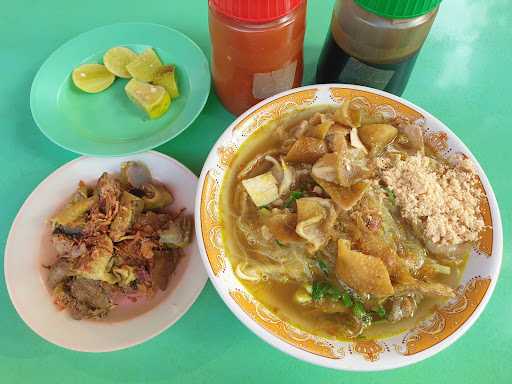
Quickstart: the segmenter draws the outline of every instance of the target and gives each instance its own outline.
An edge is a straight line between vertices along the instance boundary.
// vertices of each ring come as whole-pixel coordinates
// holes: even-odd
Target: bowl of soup
[[[196,231],[204,263],[215,288],[232,312],[251,330],[270,345],[304,361],[335,369],[369,371],[395,368],[418,362],[449,346],[475,322],[491,296],[498,278],[502,255],[502,229],[498,206],[492,189],[483,170],[465,145],[439,120],[424,110],[394,95],[360,86],[338,85],[313,85],[287,91],[261,102],[239,117],[222,135],[212,149],[202,171],[196,199]]]

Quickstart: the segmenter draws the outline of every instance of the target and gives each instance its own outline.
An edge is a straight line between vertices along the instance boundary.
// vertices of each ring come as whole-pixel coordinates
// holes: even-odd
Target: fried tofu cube
[[[256,206],[260,207],[269,204],[278,199],[279,196],[278,191],[277,181],[270,171],[260,175],[249,179],[243,180],[242,183],[247,192],[252,200]]]

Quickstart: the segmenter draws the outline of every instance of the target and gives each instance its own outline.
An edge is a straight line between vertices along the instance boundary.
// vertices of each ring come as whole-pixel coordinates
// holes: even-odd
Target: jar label
[[[265,73],[254,73],[252,92],[254,98],[262,100],[281,92],[291,89],[293,86],[297,65],[297,61],[294,61],[284,67],[274,71]]]
[[[387,86],[396,71],[393,70],[381,69],[370,66],[352,57],[350,57],[339,76],[339,81],[343,83],[361,85],[371,87],[377,89],[384,90]]]

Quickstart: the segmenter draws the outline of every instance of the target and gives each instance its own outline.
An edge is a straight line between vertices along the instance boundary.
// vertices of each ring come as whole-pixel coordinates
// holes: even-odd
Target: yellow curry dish
[[[398,334],[412,327],[433,313],[435,309],[453,297],[472,248],[484,227],[480,206],[482,191],[471,161],[463,155],[441,156],[428,144],[422,126],[405,118],[370,115],[346,102],[339,108],[327,106],[295,112],[293,116],[264,126],[242,145],[225,176],[221,193],[221,214],[227,253],[236,276],[255,298],[282,319],[312,334],[340,340],[358,338],[379,339]]]
[[[149,169],[142,163],[130,161],[122,164],[119,175],[103,173],[94,185],[88,185],[81,181],[65,206],[50,220],[52,232],[51,242],[57,255],[56,261],[48,267],[49,271],[47,281],[57,307],[68,310],[74,319],[93,318],[103,318],[120,302],[151,298],[158,290],[165,291],[172,274],[182,256],[182,249],[189,244],[192,234],[192,219],[181,210],[172,213],[168,208],[173,202],[173,195],[166,187],[152,179]]]

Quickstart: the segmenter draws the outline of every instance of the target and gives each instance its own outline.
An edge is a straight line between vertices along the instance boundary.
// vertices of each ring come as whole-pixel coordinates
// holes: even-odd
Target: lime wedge
[[[73,70],[72,75],[72,79],[76,87],[83,91],[90,93],[98,93],[108,88],[112,84],[115,79],[115,76],[107,70],[106,66],[99,64],[84,64]]]
[[[137,58],[137,54],[130,49],[125,47],[113,47],[107,51],[103,57],[103,62],[106,68],[113,74],[119,77],[124,78],[129,78],[131,77],[130,73],[126,70],[126,65],[133,61],[133,60]]]
[[[163,65],[159,58],[155,52],[151,47],[145,50],[126,66],[127,71],[129,72],[132,77],[140,81],[148,82],[152,82],[155,72]]]
[[[176,73],[174,65],[165,65],[156,70],[154,75],[153,84],[163,86],[167,91],[171,97],[173,99],[179,96],[179,91],[176,80]]]
[[[170,97],[165,88],[157,85],[152,85],[135,79],[131,79],[124,88],[130,100],[142,109],[142,110],[146,112],[150,119],[154,119],[158,118],[164,114],[169,108],[171,101]]]

